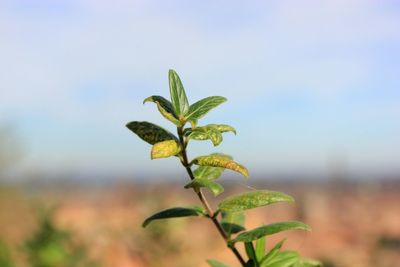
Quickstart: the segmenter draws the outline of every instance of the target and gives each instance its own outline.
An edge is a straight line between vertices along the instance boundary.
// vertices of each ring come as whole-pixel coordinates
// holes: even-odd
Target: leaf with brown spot
[[[232,170],[240,173],[246,177],[248,177],[248,170],[242,165],[234,161],[229,159],[229,158],[217,155],[212,155],[208,156],[201,156],[196,158],[191,162],[194,164],[202,166],[205,166],[220,167]]]

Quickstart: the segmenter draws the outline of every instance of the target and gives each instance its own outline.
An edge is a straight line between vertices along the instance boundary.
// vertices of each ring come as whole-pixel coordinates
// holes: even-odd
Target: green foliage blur
[[[3,267],[15,267],[11,254],[11,252],[9,248],[6,243],[0,240],[0,266]]]
[[[23,266],[36,267],[99,267],[98,263],[90,259],[87,253],[86,247],[75,242],[71,233],[67,231],[58,228],[55,224],[53,218],[54,210],[49,210],[42,213],[38,218],[38,227],[27,240],[23,241],[22,249],[20,249],[21,254],[26,260],[26,262],[20,264]],[[0,240],[0,267],[20,267],[16,263],[12,256],[11,249],[5,242]]]
[[[30,263],[32,267],[96,267],[99,265],[88,258],[85,247],[75,243],[72,239],[71,233],[57,228],[54,223],[53,218],[53,210],[51,210],[43,213],[39,218],[39,226],[37,230],[25,243],[25,249]]]

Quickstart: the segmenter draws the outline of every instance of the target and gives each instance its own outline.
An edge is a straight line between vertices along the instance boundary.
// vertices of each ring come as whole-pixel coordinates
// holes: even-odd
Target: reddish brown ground
[[[160,209],[187,204],[197,204],[197,200],[192,193],[178,186],[124,184],[124,185],[96,188],[92,187],[69,189],[62,186],[32,191],[17,189],[0,189],[0,237],[16,248],[35,228],[35,208],[41,205],[51,206],[57,205],[56,220],[58,226],[73,232],[78,240],[89,246],[91,256],[101,262],[103,267],[133,267],[150,266],[199,267],[206,266],[205,259],[214,258],[238,267],[235,258],[226,249],[217,232],[207,220],[194,218],[172,220],[154,223],[145,229],[141,228],[141,223],[147,216]],[[288,237],[285,248],[299,250],[304,256],[318,258],[339,267],[400,267],[400,189],[399,183],[380,184],[376,183],[366,184],[318,185],[301,185],[286,184],[271,186],[267,189],[280,190],[291,194],[298,200],[295,205],[279,204],[250,211],[247,218],[247,227],[252,228],[264,224],[281,220],[301,220],[312,226],[313,230],[310,234],[295,231],[277,235],[267,241],[267,247],[283,238]],[[219,198],[213,201],[214,206],[221,198],[235,192],[250,190],[243,186],[230,189]],[[390,240],[382,244],[382,239]]]

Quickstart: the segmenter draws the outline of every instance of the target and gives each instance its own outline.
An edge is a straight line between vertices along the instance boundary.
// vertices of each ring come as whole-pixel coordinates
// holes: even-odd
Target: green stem
[[[237,249],[232,245],[228,245],[229,238],[226,234],[224,230],[219,222],[216,217],[216,212],[214,212],[201,190],[200,188],[196,193],[201,202],[205,209],[209,218],[213,223],[224,240],[227,245],[229,249],[231,249],[234,254],[240,262],[243,267],[246,264],[243,258]],[[180,143],[182,147],[182,153],[181,151],[182,158],[181,163],[185,168],[191,180],[195,179],[188,160],[186,149],[186,143],[184,138],[184,134],[183,127],[178,127],[177,130],[179,138]]]

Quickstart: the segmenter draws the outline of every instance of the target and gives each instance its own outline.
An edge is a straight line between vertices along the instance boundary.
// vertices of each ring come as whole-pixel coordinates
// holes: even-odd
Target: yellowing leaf
[[[167,140],[169,141],[164,141],[153,145],[151,152],[151,159],[164,158],[176,155],[177,154],[181,151],[181,147],[177,141],[173,140]]]
[[[210,124],[210,126],[212,126],[216,128],[216,129],[222,133],[227,132],[234,132],[232,133],[236,134],[236,132],[235,128],[229,125],[221,124]]]
[[[156,103],[158,109],[162,116],[173,123],[178,126],[182,126],[176,115],[172,106],[171,102],[161,96],[154,95],[145,99],[143,103],[149,102],[153,102]]]
[[[204,166],[220,167],[233,170],[240,173],[246,177],[248,177],[248,170],[242,165],[234,161],[229,159],[229,158],[217,155],[212,155],[208,156],[201,156],[196,158],[191,162],[197,165]]]
[[[180,121],[177,119],[176,118],[173,114],[166,111],[159,102],[156,102],[157,106],[157,107],[159,111],[162,115],[165,118],[173,123],[178,127],[182,125]]]

